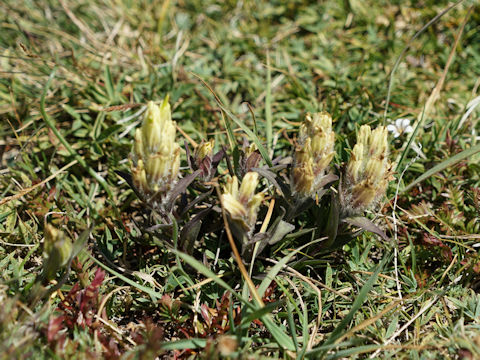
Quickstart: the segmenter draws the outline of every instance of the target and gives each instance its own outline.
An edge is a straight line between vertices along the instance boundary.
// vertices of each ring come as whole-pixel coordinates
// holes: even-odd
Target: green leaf
[[[272,124],[272,105],[271,107],[272,102],[271,81],[271,75],[270,58],[268,50],[267,53],[267,85],[265,101],[265,109],[266,129],[267,147],[270,151],[272,148],[273,131]]]
[[[189,339],[185,339],[174,341],[168,341],[161,344],[161,348],[164,350],[168,351],[177,350],[189,349],[204,348],[207,343],[207,339],[191,338]]]
[[[317,239],[310,242],[300,247],[284,257],[276,264],[271,268],[260,285],[258,289],[258,293],[261,298],[269,286],[276,276],[280,271],[287,263],[293,256],[308,246],[313,244],[324,240],[322,237],[321,239]]]
[[[376,225],[368,219],[364,217],[359,216],[357,217],[351,217],[343,219],[343,221],[353,226],[362,228],[362,229],[373,233],[378,235],[384,239],[385,240],[389,240],[388,236]]]
[[[91,226],[91,227],[85,230],[81,233],[73,244],[72,246],[71,259],[75,258],[80,252],[84,247],[93,228],[93,226]]]
[[[389,326],[388,327],[384,337],[386,339],[390,338],[393,334],[397,328],[398,324],[398,315],[394,315]]]
[[[377,267],[375,271],[370,278],[364,285],[353,303],[349,313],[344,317],[340,323],[334,330],[324,344],[325,345],[333,344],[336,340],[342,336],[344,330],[350,323],[353,318],[354,314],[358,311],[367,298],[368,294],[375,283],[377,279],[379,274],[390,257],[388,256],[384,256],[383,260]]]
[[[409,190],[416,185],[427,179],[437,173],[446,169],[447,168],[452,166],[465,159],[472,157],[476,153],[480,152],[480,144],[479,144],[461,152],[435,166],[431,169],[427,171],[401,190],[401,193],[405,192]]]
[[[101,142],[108,138],[110,136],[115,133],[120,129],[122,128],[122,125],[115,124],[115,125],[110,126],[99,134],[99,135],[96,139],[97,142]]]
[[[226,107],[219,103],[219,106],[228,116],[230,118],[251,138],[257,147],[264,160],[268,165],[270,167],[274,166],[273,165],[270,159],[267,151],[261,142],[251,129],[246,125],[237,117],[226,108]]]
[[[270,313],[274,310],[284,305],[285,304],[285,300],[281,300],[276,302],[270,303],[261,308],[258,309],[250,313],[246,316],[242,318],[241,325],[239,326],[243,327],[246,327],[254,320],[262,318],[265,315]]]
[[[244,297],[230,287],[226,282],[221,279],[212,271],[191,256],[174,249],[171,249],[177,256],[181,258],[189,265],[207,277],[212,279],[216,283],[236,297],[246,306],[251,310],[256,311],[258,308],[248,299]],[[286,335],[278,325],[276,325],[268,314],[261,315],[261,320],[272,335],[278,344],[280,346],[292,351],[295,349],[292,339]]]
[[[216,274],[201,263],[191,256],[180,251],[175,249],[170,250],[183,260],[190,266],[208,278],[212,279],[216,283],[231,293],[251,309],[255,310],[256,308],[248,299],[244,298],[237,292],[232,288],[223,280],[216,275]]]
[[[118,272],[112,269],[98,260],[93,256],[87,252],[86,252],[89,257],[98,265],[113,275],[117,276],[120,279],[126,283],[146,293],[152,297],[152,299],[157,299],[157,300],[161,299],[161,298],[163,294],[159,293],[152,289],[137,283]]]
[[[114,102],[116,97],[115,90],[115,86],[114,86],[110,70],[109,66],[106,66],[105,69],[104,73],[105,79],[105,85],[108,96],[111,102]]]

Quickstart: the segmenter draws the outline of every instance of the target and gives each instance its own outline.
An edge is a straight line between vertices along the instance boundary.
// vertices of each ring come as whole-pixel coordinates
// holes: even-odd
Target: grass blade
[[[328,345],[333,343],[341,337],[343,331],[351,321],[354,315],[360,308],[365,301],[371,289],[375,283],[377,279],[379,274],[383,268],[390,256],[385,256],[382,261],[377,267],[375,271],[370,278],[364,285],[353,303],[351,308],[349,312],[331,334],[329,338],[325,341],[324,345]]]
[[[50,87],[52,81],[55,76],[56,69],[53,69],[44,88],[40,101],[40,112],[45,122],[54,134],[64,146],[70,154],[70,155],[74,157],[83,168],[87,170],[89,174],[97,180],[107,193],[111,199],[113,195],[110,188],[105,179],[93,170],[85,161],[70,145],[56,127],[55,125],[48,115],[45,110],[45,101],[46,95]]]
[[[236,297],[246,306],[251,310],[253,310],[253,314],[258,310],[263,310],[258,308],[250,302],[250,300],[245,298],[231,288],[226,282],[219,278],[216,274],[194,258],[186,254],[174,249],[170,250],[181,258],[189,265],[205,276],[212,279],[216,283]],[[270,332],[278,344],[280,346],[289,350],[295,350],[295,347],[291,338],[285,334],[279,326],[274,323],[272,318],[267,314],[272,310],[268,309],[265,314],[260,316],[261,320],[265,326]],[[259,311],[255,314],[262,314],[264,311]]]
[[[165,342],[161,344],[161,348],[166,351],[179,350],[190,349],[203,348],[205,347],[207,343],[207,339],[193,338],[189,338],[191,339],[184,339],[175,341],[171,341]]]
[[[265,111],[266,127],[267,149],[272,152],[272,141],[273,137],[272,131],[273,133],[272,120],[272,108],[271,104],[272,104],[271,81],[271,75],[270,58],[268,50],[267,53],[267,85],[265,101]]]
[[[216,100],[217,104],[225,114],[237,124],[253,141],[256,145],[264,160],[268,164],[269,168],[273,166],[272,162],[269,156],[267,151],[261,142],[252,130],[246,125],[237,117],[227,109],[216,95],[211,87],[199,76],[193,73],[192,74],[196,77],[205,85],[214,96],[215,100]],[[234,131],[230,132],[227,127],[228,134],[229,133],[229,137],[233,138],[228,140],[231,141],[235,144],[235,140],[233,137],[233,132]],[[226,125],[228,126],[227,121],[225,121]]]
[[[160,293],[153,290],[152,289],[137,283],[118,272],[112,269],[106,265],[101,262],[93,256],[90,253],[86,252],[89,257],[98,265],[111,274],[116,276],[123,281],[128,284],[138,289],[139,290],[144,292],[151,296],[153,299],[157,299],[157,300],[161,299],[161,298],[163,294]]]
[[[308,246],[313,244],[324,240],[324,238],[320,238],[322,239],[317,239],[306,244],[293,251],[289,254],[282,258],[279,262],[274,265],[266,275],[264,279],[258,288],[258,293],[261,298],[269,286],[276,276],[280,271],[287,263],[293,256]]]
[[[256,310],[256,307],[252,304],[251,304],[249,300],[243,297],[226,283],[225,281],[218,277],[215,273],[191,256],[184,253],[180,251],[175,249],[171,249],[171,251],[200,273],[209,278],[216,283],[222,287],[236,297],[252,310]]]
[[[427,171],[412,182],[401,190],[400,193],[406,192],[416,185],[439,172],[444,170],[454,165],[463,160],[471,157],[480,151],[480,143],[470,148],[461,152],[435,166],[431,169]]]

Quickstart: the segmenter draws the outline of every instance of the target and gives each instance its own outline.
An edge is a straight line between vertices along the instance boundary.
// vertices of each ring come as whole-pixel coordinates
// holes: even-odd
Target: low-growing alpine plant
[[[180,248],[192,254],[194,242],[203,236],[202,232],[222,232],[221,207],[225,209],[234,238],[239,243],[244,262],[251,261],[254,248],[256,256],[269,245],[278,244],[289,232],[302,243],[301,231],[310,228],[315,238],[328,237],[321,247],[325,250],[340,247],[364,230],[372,231],[386,238],[384,232],[364,216],[366,210],[373,208],[383,196],[392,177],[392,166],[389,160],[387,130],[382,126],[372,130],[369,125],[360,126],[357,135],[357,142],[351,151],[349,162],[332,166],[335,155],[335,134],[332,128],[332,117],[327,112],[307,113],[299,128],[296,143],[292,150],[292,160],[276,156],[274,166],[269,167],[262,161],[262,157],[254,143],[250,144],[244,138],[242,147],[230,151],[224,147],[214,155],[215,141],[203,141],[191,151],[185,141],[189,173],[180,170],[180,148],[175,139],[176,125],[172,118],[167,96],[159,106],[149,101],[141,127],[136,130],[132,154],[131,185],[140,198],[152,211],[160,213],[163,224],[147,222],[149,226],[160,228],[172,225],[172,218],[183,229],[180,234]],[[259,232],[260,222],[265,214],[266,197],[277,202],[268,230],[264,228]],[[221,200],[217,199],[213,187],[218,183],[222,183]],[[201,225],[208,214],[210,227]],[[223,158],[227,169],[218,171]]]

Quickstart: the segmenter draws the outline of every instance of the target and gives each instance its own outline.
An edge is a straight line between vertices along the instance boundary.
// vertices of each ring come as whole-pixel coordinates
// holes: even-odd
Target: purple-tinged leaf
[[[343,221],[353,226],[355,226],[378,235],[384,239],[385,240],[390,240],[383,230],[381,229],[367,218],[358,216],[359,217],[350,217],[343,219]]]

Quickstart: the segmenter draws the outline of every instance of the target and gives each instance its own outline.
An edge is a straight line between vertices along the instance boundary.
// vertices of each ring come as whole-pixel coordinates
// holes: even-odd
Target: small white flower
[[[395,124],[390,124],[387,126],[387,130],[392,133],[395,138],[397,138],[401,135],[405,133],[409,133],[413,132],[413,128],[410,124],[410,119],[404,118],[400,118],[395,121]]]

